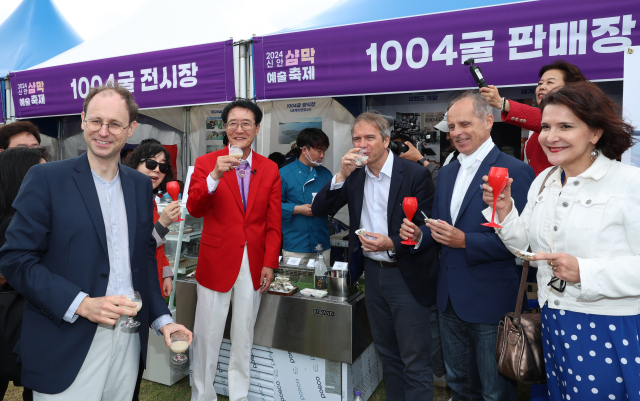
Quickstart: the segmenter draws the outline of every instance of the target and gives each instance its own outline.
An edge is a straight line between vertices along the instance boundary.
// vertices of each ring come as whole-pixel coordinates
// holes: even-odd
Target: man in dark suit
[[[413,252],[430,251],[435,244],[441,244],[440,270],[438,277],[438,305],[440,312],[440,325],[448,385],[453,389],[453,400],[515,400],[517,396],[517,384],[498,373],[495,352],[498,323],[503,315],[514,310],[519,286],[519,272],[513,254],[507,250],[493,228],[481,226],[485,221],[481,211],[487,207],[482,198],[482,176],[487,175],[492,166],[509,168],[509,176],[519,183],[517,188],[512,187],[512,195],[519,212],[524,208],[529,187],[535,176],[531,167],[517,159],[502,152],[493,144],[490,135],[493,119],[491,107],[477,91],[467,91],[450,103],[447,118],[450,133],[460,154],[458,158],[440,170],[434,202],[432,219],[424,226],[419,228],[405,220],[400,231],[403,238],[411,237],[420,243]]]
[[[357,117],[352,128],[353,148],[342,159],[341,170],[316,196],[311,210],[315,216],[332,215],[348,203],[351,227],[349,242],[351,279],[356,280],[364,268],[366,275],[366,305],[375,346],[383,365],[383,374],[387,387],[386,400],[431,400],[433,376],[430,353],[430,308],[435,302],[436,279],[438,251],[436,247],[418,255],[410,254],[412,246],[400,244],[399,229],[405,214],[401,205],[405,197],[416,197],[418,204],[415,221],[423,222],[422,213],[430,214],[433,198],[434,188],[429,171],[415,163],[399,158],[388,151],[391,128],[387,120],[378,114],[364,113]],[[364,151],[366,167],[356,169],[362,158],[358,151]],[[357,236],[354,232],[363,227],[367,233]]]
[[[34,400],[85,400],[89,399],[130,400],[133,394],[140,357],[146,358],[148,326],[163,334],[169,346],[171,333],[180,329],[192,337],[187,329],[173,322],[158,285],[155,255],[156,244],[153,238],[152,185],[148,177],[118,163],[120,151],[136,127],[137,106],[130,92],[119,85],[92,88],[83,105],[82,126],[88,151],[77,158],[33,166],[26,176],[14,204],[16,211],[6,234],[6,242],[0,251],[0,268],[8,281],[26,300],[20,343],[16,348],[23,367],[22,380],[25,386],[34,389]],[[136,316],[140,330],[125,329],[119,324],[129,316]],[[142,303],[139,313],[134,311],[136,305],[127,295],[139,292]]]

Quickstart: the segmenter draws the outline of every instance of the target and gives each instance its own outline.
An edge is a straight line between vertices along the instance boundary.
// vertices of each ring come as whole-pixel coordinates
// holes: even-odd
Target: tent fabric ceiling
[[[38,64],[82,43],[82,39],[71,26],[60,12],[52,0],[23,0],[10,16],[0,26],[0,77],[6,76],[9,71],[23,70]]]
[[[342,0],[327,10],[301,23],[283,29],[273,34],[279,34],[353,24],[414,16],[466,9],[520,2],[519,0],[454,0],[435,2],[437,1],[411,0],[392,1],[384,0]]]
[[[172,127],[181,132],[185,132],[185,113],[185,107],[171,107],[167,108],[149,109],[139,110],[139,114],[147,116],[160,121]]]

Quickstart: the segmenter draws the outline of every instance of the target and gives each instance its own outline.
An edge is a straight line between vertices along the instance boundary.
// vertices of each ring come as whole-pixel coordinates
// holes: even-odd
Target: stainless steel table
[[[291,296],[273,295],[265,292],[262,297],[255,327],[254,344],[349,364],[353,363],[372,342],[372,337],[365,305],[364,293],[359,292],[347,299],[329,296],[324,298],[309,298],[302,296],[299,292]],[[196,281],[192,278],[179,278],[176,282],[176,321],[193,331],[197,298],[196,291]],[[226,324],[224,338],[230,339],[230,323],[232,311],[230,311]]]

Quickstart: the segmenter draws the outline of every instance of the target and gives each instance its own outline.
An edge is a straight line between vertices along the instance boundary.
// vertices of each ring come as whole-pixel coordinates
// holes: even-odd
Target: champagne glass
[[[242,148],[236,145],[230,145],[229,150],[229,154],[230,156],[238,158],[240,163],[245,162],[242,158],[243,154],[243,152]],[[238,167],[238,165],[234,164],[234,167]]]
[[[359,151],[355,153],[359,156],[355,160],[355,164],[356,168],[360,168],[364,166],[364,162],[368,160],[369,156],[366,152],[366,149],[362,148],[359,148]]]
[[[166,188],[167,192],[173,200],[173,201],[177,201],[180,191],[179,185],[177,181],[171,181],[166,184]],[[186,219],[178,218],[173,222],[178,222],[183,221]]]
[[[170,335],[171,344],[170,347],[171,351],[176,354],[171,359],[172,363],[176,365],[181,365],[188,361],[188,357],[184,353],[189,347],[188,337],[185,333],[180,331],[176,331]]]
[[[405,197],[402,206],[408,220],[411,221],[415,214],[418,208],[417,198],[413,197]],[[401,241],[402,244],[409,245],[415,245],[418,243],[410,239],[408,240]]]
[[[139,292],[136,291],[132,294],[125,294],[124,296],[128,298],[131,301],[136,303],[136,307],[132,308],[121,306],[123,307],[135,310],[136,312],[140,311],[142,305],[142,301]],[[131,329],[136,328],[140,326],[140,322],[136,321],[133,316],[129,316],[126,322],[121,323],[121,327]]]
[[[492,167],[488,175],[488,183],[491,187],[494,198],[493,202],[493,206],[492,219],[490,223],[483,223],[480,225],[484,226],[496,228],[501,228],[503,227],[495,223],[495,219],[496,203],[500,194],[506,185],[509,179],[508,170],[507,168],[497,167]]]

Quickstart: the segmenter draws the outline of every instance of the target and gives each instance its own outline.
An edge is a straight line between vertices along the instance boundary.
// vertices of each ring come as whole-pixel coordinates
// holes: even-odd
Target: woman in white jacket
[[[565,86],[548,95],[542,105],[542,129],[539,140],[549,160],[554,166],[541,173],[533,183],[528,194],[528,202],[520,217],[510,195],[510,181],[498,198],[496,215],[503,228],[496,232],[508,247],[526,250],[530,246],[538,265],[538,296],[542,311],[542,338],[549,393],[552,400],[640,400],[640,317],[640,169],[616,161],[633,143],[633,128],[621,120],[619,107],[593,83],[583,82]],[[485,203],[492,206],[493,196],[491,188],[486,182],[483,186]],[[491,206],[482,213],[491,220]]]

